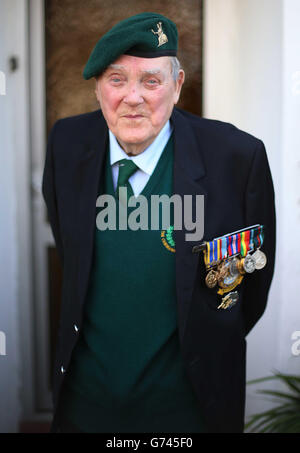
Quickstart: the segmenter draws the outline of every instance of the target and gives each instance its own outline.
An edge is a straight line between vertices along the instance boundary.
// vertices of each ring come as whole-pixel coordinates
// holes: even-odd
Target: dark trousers
[[[60,420],[59,425],[57,432],[58,433],[82,433],[77,426],[73,425],[72,423],[65,419],[61,419],[63,420]]]

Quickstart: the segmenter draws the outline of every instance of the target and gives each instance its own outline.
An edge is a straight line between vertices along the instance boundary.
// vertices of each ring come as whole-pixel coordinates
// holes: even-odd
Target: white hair
[[[179,72],[182,67],[178,59],[174,56],[170,56],[171,68],[171,74],[175,82],[176,81],[177,81],[179,76]],[[114,68],[119,69],[123,66],[120,65],[117,65],[113,63],[108,66]],[[100,77],[101,74],[99,74],[95,76],[96,80]]]
[[[171,64],[171,70],[172,76],[175,82],[176,81],[177,81],[179,76],[179,72],[181,68],[181,65],[178,59],[174,56],[170,56]]]

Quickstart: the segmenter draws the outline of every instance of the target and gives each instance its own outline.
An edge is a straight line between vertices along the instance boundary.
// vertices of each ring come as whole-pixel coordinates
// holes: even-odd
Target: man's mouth
[[[123,115],[123,117],[130,119],[136,119],[143,118],[143,115],[139,114],[130,114],[126,115]]]

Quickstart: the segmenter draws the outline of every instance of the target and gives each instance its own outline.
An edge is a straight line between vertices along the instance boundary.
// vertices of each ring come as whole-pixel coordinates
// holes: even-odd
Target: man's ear
[[[178,78],[175,83],[176,83],[176,90],[175,95],[174,104],[177,104],[178,101],[180,96],[182,86],[184,82],[185,78],[185,73],[183,69],[180,69],[179,71]]]
[[[99,76],[95,76],[95,94],[98,101],[100,104],[100,99],[99,96],[100,98],[99,94],[100,96],[99,87]]]

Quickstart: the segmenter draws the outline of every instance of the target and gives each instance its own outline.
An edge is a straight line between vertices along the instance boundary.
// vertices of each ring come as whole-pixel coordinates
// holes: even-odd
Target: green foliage
[[[175,246],[175,242],[173,238],[173,234],[174,226],[170,226],[166,233],[166,238],[170,246],[171,245],[173,247]]]
[[[272,376],[258,379],[248,382],[248,384],[258,383],[273,379],[283,383],[287,390],[286,392],[271,390],[259,390],[258,393],[274,397],[271,400],[279,404],[273,408],[262,413],[251,416],[250,421],[246,424],[245,429],[251,428],[250,432],[267,433],[300,433],[300,376],[292,375],[287,375],[279,373],[276,373]]]

